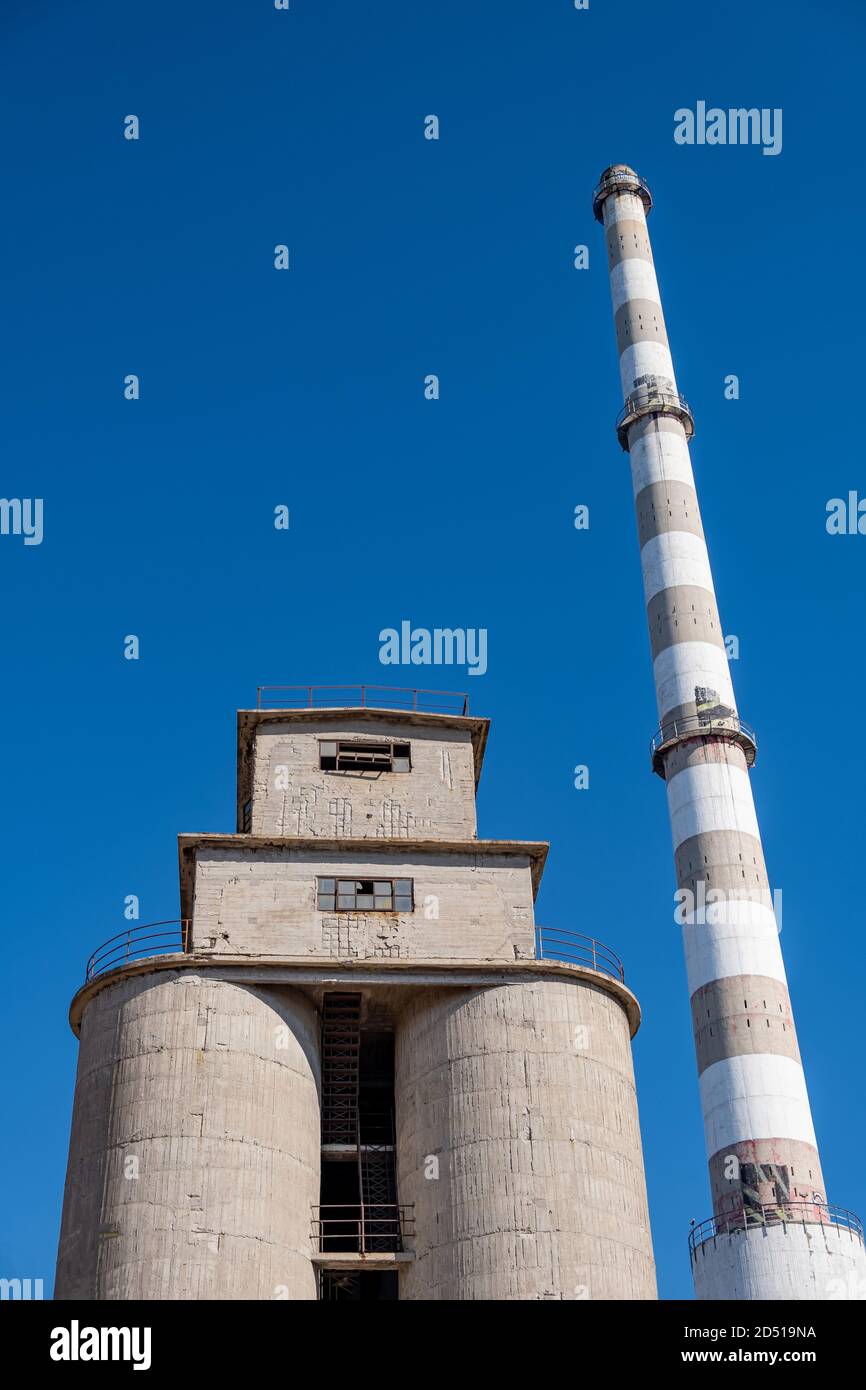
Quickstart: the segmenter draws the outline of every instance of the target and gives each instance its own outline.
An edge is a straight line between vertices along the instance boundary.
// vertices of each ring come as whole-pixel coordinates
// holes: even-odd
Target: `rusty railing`
[[[123,966],[133,961],[153,956],[182,953],[188,950],[188,931],[190,922],[186,919],[138,925],[131,927],[100,945],[89,958],[86,965],[85,982],[103,973]]]
[[[603,203],[610,194],[621,192],[635,193],[640,197],[647,216],[653,205],[652,196],[647,182],[633,170],[624,168],[620,169],[612,167],[605,172],[593,191],[592,209],[595,219],[603,224]]]
[[[783,1200],[775,1203],[742,1207],[738,1210],[716,1215],[692,1227],[689,1234],[689,1249],[692,1259],[700,1246],[717,1236],[741,1233],[752,1229],[789,1224],[831,1226],[863,1242],[863,1228],[859,1217],[846,1209],[825,1203]]]
[[[610,948],[595,939],[570,930],[536,926],[536,959],[559,960],[593,969],[624,983],[624,969],[622,961]]]
[[[756,761],[757,749],[757,737],[752,727],[732,711],[727,714],[689,714],[676,719],[668,719],[657,729],[650,746],[652,769],[664,778],[664,752],[671,746],[685,739],[702,737],[727,738],[737,743],[743,750],[747,766],[752,767]]]
[[[357,1254],[398,1253],[404,1250],[404,1240],[414,1235],[414,1204],[315,1204],[312,1209],[312,1238],[316,1251],[321,1254]]]
[[[631,426],[644,417],[658,414],[670,416],[679,420],[683,427],[688,441],[694,436],[695,428],[694,416],[686,400],[677,392],[658,386],[649,386],[638,389],[627,398],[616,420],[616,432],[621,447],[624,451],[629,452],[628,432]]]
[[[461,692],[383,686],[363,684],[337,685],[277,686],[269,685],[257,687],[257,709],[350,708],[375,708],[460,715],[465,717],[469,712],[468,694]]]

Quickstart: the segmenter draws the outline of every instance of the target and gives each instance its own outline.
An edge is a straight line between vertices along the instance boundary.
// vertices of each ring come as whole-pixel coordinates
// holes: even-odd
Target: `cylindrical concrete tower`
[[[627,991],[614,984],[562,978],[510,984],[482,990],[448,988],[418,993],[398,1017],[396,1035],[397,1156],[402,1199],[415,1204],[416,1259],[404,1274],[401,1297],[414,1300],[652,1300],[657,1297],[631,1049]]]
[[[310,1208],[318,1201],[320,1177],[319,1032],[317,1011],[305,997],[286,987],[267,989],[212,978],[205,972],[135,973],[97,993],[83,1013],[73,1123],[56,1280],[55,1298],[95,1300],[317,1299],[317,1282],[310,1260]]]
[[[757,750],[754,736],[737,711],[689,455],[695,422],[675,379],[647,229],[652,200],[646,183],[624,164],[606,169],[594,194],[593,211],[605,230],[624,405],[616,426],[620,444],[630,457],[659,720],[652,748],[653,768],[666,782],[691,1003],[714,1217],[693,1233],[691,1247],[698,1296],[726,1299],[866,1297],[863,1240],[857,1219],[828,1206],[749,778]]]

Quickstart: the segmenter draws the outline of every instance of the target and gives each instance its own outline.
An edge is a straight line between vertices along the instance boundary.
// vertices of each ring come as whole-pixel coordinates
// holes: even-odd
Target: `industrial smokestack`
[[[689,454],[695,424],[674,373],[647,228],[652,199],[646,183],[626,164],[606,169],[593,196],[593,211],[605,231],[624,406],[616,424],[619,442],[630,458],[659,720],[652,746],[652,768],[666,783],[689,986],[714,1217],[694,1228],[689,1240],[697,1297],[708,1299],[866,1299],[866,1263],[861,1224],[848,1212],[828,1206],[749,777],[756,755],[756,738],[737,711]]]

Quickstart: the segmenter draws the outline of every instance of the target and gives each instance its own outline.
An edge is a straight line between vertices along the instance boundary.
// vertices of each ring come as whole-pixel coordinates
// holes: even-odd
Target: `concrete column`
[[[398,1017],[396,1040],[396,1107],[399,1197],[415,1206],[416,1260],[402,1272],[400,1298],[434,1300],[655,1299],[656,1289],[628,1022],[620,1002],[599,987],[579,980],[549,980],[484,989],[443,989],[421,993]]]
[[[815,1223],[827,1222],[825,1191],[749,777],[755,743],[739,721],[689,454],[693,420],[679,395],[647,230],[650,190],[627,166],[615,166],[603,173],[593,208],[604,226],[624,404],[620,441],[629,450],[660,730],[656,769],[665,778],[678,887],[692,895],[683,902],[684,940],[713,1204],[720,1230],[728,1219],[742,1225],[744,1214],[778,1202]],[[770,1263],[757,1257],[757,1242],[741,1242],[739,1258],[748,1265],[750,1249],[756,1248],[754,1269],[711,1297],[771,1297],[760,1291]],[[786,1245],[786,1259],[801,1262],[803,1290],[814,1286],[816,1260],[808,1263],[795,1239]],[[712,890],[721,899],[702,912],[701,902]]]
[[[188,972],[137,975],[101,990],[88,1004],[83,1020],[57,1274],[57,1299],[316,1299],[317,1287],[311,1257],[311,1208],[319,1200],[320,1142],[318,1025],[316,1011],[303,996],[288,988],[265,989],[220,981]]]

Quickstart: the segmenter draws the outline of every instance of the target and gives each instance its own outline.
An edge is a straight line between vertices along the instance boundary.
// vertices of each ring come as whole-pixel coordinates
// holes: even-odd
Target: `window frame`
[[[366,912],[411,913],[415,911],[414,878],[372,878],[368,880],[335,875],[316,875],[316,910],[323,912]]]
[[[353,772],[376,774],[386,773],[403,774],[412,772],[411,742],[404,739],[360,739],[320,738],[318,742],[319,752],[319,770],[342,773]],[[352,761],[352,749],[365,750],[373,761],[377,755],[383,759],[381,765],[361,766]],[[334,760],[334,767],[324,767],[325,758]],[[346,765],[340,767],[340,760],[345,757],[349,760]],[[335,752],[324,752],[326,748]],[[406,766],[395,766],[398,762]]]

